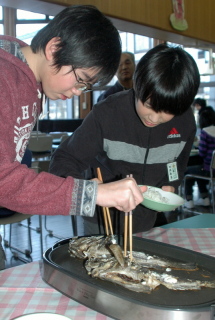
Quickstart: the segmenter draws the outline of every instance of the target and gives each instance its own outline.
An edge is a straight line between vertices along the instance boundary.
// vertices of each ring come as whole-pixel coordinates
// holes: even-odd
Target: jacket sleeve
[[[96,157],[103,149],[102,143],[103,139],[102,138],[100,126],[96,120],[95,113],[93,109],[85,119],[82,124],[71,136],[71,137],[62,143],[52,156],[50,167],[50,172],[59,176],[63,177],[72,176],[76,178],[84,178],[86,170],[90,167],[92,167]]]
[[[0,206],[19,212],[28,214],[49,215],[78,215],[93,216],[96,202],[97,184],[93,181],[80,180],[69,177],[67,179],[58,177],[46,172],[42,172],[38,174],[33,170],[26,167],[26,165],[22,165],[18,162],[1,164],[0,185]]]

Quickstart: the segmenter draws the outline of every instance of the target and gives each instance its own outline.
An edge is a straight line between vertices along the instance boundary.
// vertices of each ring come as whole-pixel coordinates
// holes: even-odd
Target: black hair
[[[193,107],[194,106],[197,104],[201,106],[201,107],[198,112],[199,116],[204,109],[205,111],[206,106],[207,108],[206,104],[206,100],[202,98],[196,98],[193,103]]]
[[[112,79],[115,74],[119,64],[121,53],[121,40],[118,32],[110,20],[101,13],[96,7],[88,5],[74,5],[66,8],[56,15],[53,20],[36,34],[32,40],[31,45],[32,50],[35,54],[41,50],[45,53],[47,43],[54,37],[59,37],[59,42],[57,45],[57,49],[54,55],[54,66],[58,72],[62,66],[72,66],[71,70],[78,68],[94,68],[98,69],[97,77],[101,84],[106,84]]]
[[[179,115],[183,113],[191,106],[198,89],[200,82],[200,77],[197,65],[193,58],[184,50],[178,46],[173,47],[166,44],[160,44],[147,52],[140,60],[136,68],[134,76],[134,86],[136,98],[139,99],[144,104],[149,98],[151,107],[155,112],[163,112],[175,115]]]
[[[206,100],[202,98],[197,98],[193,101],[193,105],[197,104],[201,106],[203,108],[207,107],[206,106]]]
[[[199,123],[200,129],[202,129],[209,126],[214,125],[215,125],[215,112],[213,108],[209,106],[207,107],[205,107],[203,111],[201,113],[199,117]]]

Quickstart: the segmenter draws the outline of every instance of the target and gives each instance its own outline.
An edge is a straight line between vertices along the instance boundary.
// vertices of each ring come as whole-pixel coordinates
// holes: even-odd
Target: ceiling
[[[3,6],[7,7],[18,8],[24,10],[30,11],[38,13],[41,13],[49,15],[55,15],[64,8],[64,6],[53,4],[50,3],[37,0],[0,0],[0,5]]]

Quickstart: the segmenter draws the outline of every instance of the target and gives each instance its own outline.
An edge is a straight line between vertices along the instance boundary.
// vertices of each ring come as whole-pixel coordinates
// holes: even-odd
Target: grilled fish
[[[92,237],[73,238],[69,244],[69,252],[72,257],[80,258],[85,260],[85,268],[90,276],[118,284],[130,290],[138,292],[150,293],[156,288],[162,285],[171,290],[201,290],[202,287],[215,288],[215,280],[211,281],[203,281],[196,279],[182,278],[171,273],[172,270],[184,270],[186,274],[196,270],[199,268],[193,263],[186,263],[179,261],[169,260],[165,258],[154,255],[150,255],[143,252],[132,251],[133,259],[134,260],[130,261],[128,251],[128,256],[124,257],[124,253],[120,246],[115,243],[111,237],[94,236]]]

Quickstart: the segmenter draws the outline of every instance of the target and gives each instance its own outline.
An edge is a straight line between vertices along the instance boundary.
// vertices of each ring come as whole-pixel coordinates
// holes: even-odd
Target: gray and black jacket
[[[191,107],[182,116],[176,116],[170,121],[152,128],[146,127],[141,121],[136,112],[134,91],[132,89],[112,95],[95,105],[82,124],[69,139],[62,143],[53,155],[50,168],[51,172],[60,176],[66,176],[70,175],[76,178],[80,178],[84,176],[84,172],[89,168],[101,167],[104,182],[112,181],[126,177],[127,174],[132,174],[138,184],[159,187],[173,185],[177,191],[183,178],[196,132],[196,124]],[[140,205],[134,211],[133,218],[134,232],[145,231],[153,227],[157,213]],[[179,178],[177,181],[169,182],[167,168],[167,163],[177,161]]]

